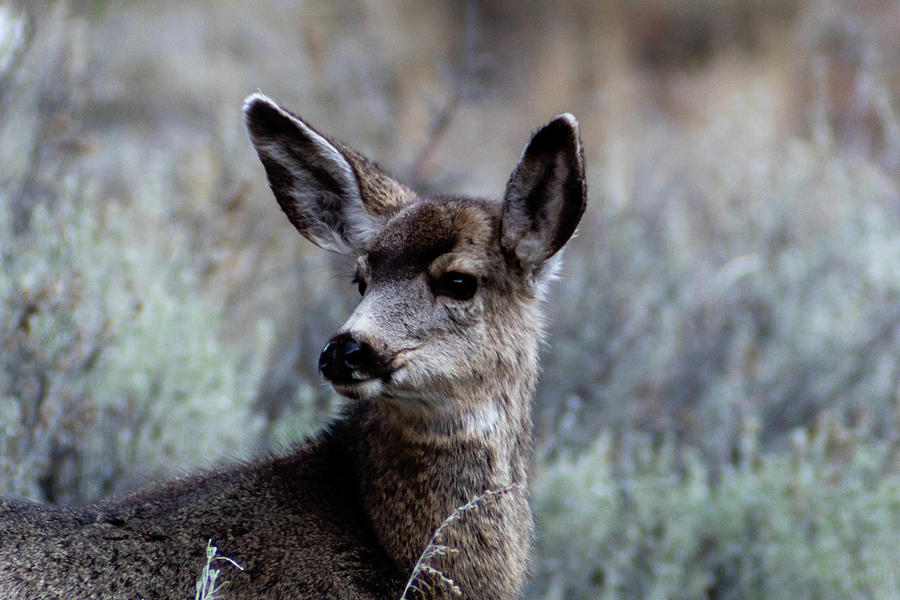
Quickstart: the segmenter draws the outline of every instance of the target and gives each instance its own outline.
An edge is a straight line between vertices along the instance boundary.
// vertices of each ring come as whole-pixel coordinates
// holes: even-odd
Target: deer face
[[[385,395],[394,399],[436,403],[459,396],[461,389],[476,384],[483,371],[498,360],[487,352],[497,345],[489,338],[505,317],[498,313],[498,299],[508,296],[504,257],[497,250],[497,214],[488,206],[464,200],[419,200],[390,219],[368,249],[358,258],[356,276],[363,298],[356,310],[323,352],[319,367],[340,393],[350,397]]]
[[[524,368],[536,371],[536,349],[541,329],[539,300],[558,252],[571,236],[586,206],[583,162],[575,119],[568,115],[558,117],[534,135],[510,179],[502,202],[449,197],[421,198],[351,150],[315,132],[309,125],[261,95],[250,96],[245,107],[249,131],[280,206],[303,235],[321,247],[357,257],[355,280],[363,297],[359,306],[322,351],[318,368],[340,394],[352,399],[381,398],[412,411],[457,405],[480,396],[479,390],[495,388]]]

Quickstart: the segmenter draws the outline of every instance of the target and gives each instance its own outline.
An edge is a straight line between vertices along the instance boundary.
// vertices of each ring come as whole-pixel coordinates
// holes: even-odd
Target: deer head
[[[357,153],[324,135],[259,93],[246,99],[245,112],[250,134],[278,203],[298,231],[317,246],[357,258],[355,281],[363,298],[354,312],[323,349],[318,367],[338,393],[353,400],[381,398],[407,415],[437,419],[451,415],[476,414],[481,426],[490,426],[496,398],[512,396],[519,381],[532,391],[537,372],[537,348],[542,329],[540,303],[547,281],[553,275],[560,250],[572,236],[585,208],[586,196],[583,157],[576,119],[567,113],[557,117],[534,134],[510,176],[502,202],[451,196],[420,197]]]

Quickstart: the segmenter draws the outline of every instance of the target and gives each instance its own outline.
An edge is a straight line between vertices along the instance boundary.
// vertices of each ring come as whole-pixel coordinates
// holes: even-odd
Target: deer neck
[[[417,403],[409,399],[397,400],[379,398],[370,402],[363,420],[358,470],[364,507],[383,546],[401,568],[411,568],[438,526],[459,507],[488,491],[513,487],[526,491],[533,460],[533,428],[531,410],[537,379],[536,347],[525,360],[525,370],[521,362],[506,373],[495,373],[490,383],[480,382],[476,389],[467,390],[465,402],[458,398],[448,398],[437,406],[432,398]],[[530,514],[516,516],[523,528],[530,528]]]

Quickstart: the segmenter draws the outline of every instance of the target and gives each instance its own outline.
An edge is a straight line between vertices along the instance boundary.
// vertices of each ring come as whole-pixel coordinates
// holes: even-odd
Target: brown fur
[[[248,127],[279,204],[301,233],[320,246],[358,256],[358,276],[365,288],[363,300],[332,341],[336,348],[366,347],[364,362],[345,360],[330,376],[335,389],[350,399],[341,416],[313,441],[281,455],[156,485],[88,507],[62,508],[0,499],[0,598],[45,599],[95,598],[164,600],[189,597],[203,560],[207,538],[247,569],[242,573],[222,562],[226,599],[398,598],[432,534],[455,509],[492,490],[513,489],[461,515],[443,529],[440,543],[454,550],[434,556],[415,583],[431,597],[451,596],[450,579],[465,599],[512,599],[522,594],[533,524],[526,494],[533,460],[531,406],[538,374],[538,346],[542,330],[540,302],[554,256],[572,234],[584,208],[583,160],[574,118],[562,115],[534,136],[510,181],[503,202],[444,197],[421,199],[356,153],[328,139],[268,99],[257,94],[246,104]],[[476,292],[458,296],[441,282],[460,274],[478,283]]]

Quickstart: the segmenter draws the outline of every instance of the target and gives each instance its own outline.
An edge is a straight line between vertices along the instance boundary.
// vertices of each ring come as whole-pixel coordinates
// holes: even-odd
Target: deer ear
[[[246,123],[251,140],[266,171],[269,183],[276,199],[292,224],[308,239],[320,247],[345,254],[359,253],[372,242],[389,216],[415,197],[412,192],[388,176],[359,154],[321,135],[301,119],[262,94],[254,94],[246,99],[244,109]]]
[[[505,252],[515,256],[524,266],[537,267],[562,248],[575,231],[586,206],[586,189],[583,153],[576,119],[569,113],[557,117],[536,133],[527,146],[507,185],[501,219],[501,244]]]

